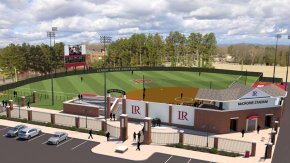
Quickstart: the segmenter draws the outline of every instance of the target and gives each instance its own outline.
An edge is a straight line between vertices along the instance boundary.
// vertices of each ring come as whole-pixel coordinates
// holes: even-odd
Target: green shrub
[[[52,127],[52,123],[51,122],[47,122],[45,126],[50,127]]]
[[[178,143],[174,145],[176,146],[174,147],[179,148],[183,148],[183,144],[182,143]]]
[[[21,119],[20,122],[25,123],[29,122],[28,121],[25,117],[24,119]]]
[[[219,151],[215,148],[211,148],[209,151],[210,153],[217,154],[218,152]]]
[[[6,119],[8,117],[5,115],[0,115],[0,119]]]
[[[70,129],[70,130],[75,131],[77,130],[77,127],[76,126],[72,126]]]

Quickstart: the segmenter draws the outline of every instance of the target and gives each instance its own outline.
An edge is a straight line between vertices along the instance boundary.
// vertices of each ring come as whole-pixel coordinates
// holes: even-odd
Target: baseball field
[[[148,101],[172,103],[180,102],[179,98],[182,92],[185,102],[193,101],[198,88],[207,88],[220,89],[228,87],[231,84],[235,82],[245,83],[250,87],[258,78],[258,76],[248,76],[248,77],[237,75],[214,73],[205,73],[177,71],[134,71],[133,73],[130,71],[125,71],[121,72],[111,72],[107,73],[107,89],[120,89],[126,91],[128,99],[143,99],[143,75],[144,77],[144,85],[146,94],[144,100]],[[63,77],[54,79],[55,105],[51,106],[51,80],[46,80],[25,85],[15,89],[18,93],[18,95],[31,95],[31,91],[37,91],[39,100],[39,102],[30,105],[33,106],[54,109],[58,110],[62,109],[62,102],[77,96],[79,94],[84,93],[88,93],[102,95],[104,94],[104,77],[103,73],[94,73],[92,74],[86,74]],[[11,97],[13,90],[5,92],[1,99],[7,99],[9,94]],[[111,94],[114,96],[120,96],[120,94]]]

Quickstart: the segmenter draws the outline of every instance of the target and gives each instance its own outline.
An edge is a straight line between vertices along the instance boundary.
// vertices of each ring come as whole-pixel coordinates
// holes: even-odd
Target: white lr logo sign
[[[181,120],[187,120],[188,122],[187,115],[188,115],[187,112],[182,111],[178,111],[178,119]]]
[[[140,111],[140,107],[138,106],[132,105],[132,114],[140,114],[139,109]]]

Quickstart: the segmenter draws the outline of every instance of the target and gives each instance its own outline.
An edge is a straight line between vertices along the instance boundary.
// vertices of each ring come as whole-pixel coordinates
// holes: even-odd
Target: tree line
[[[136,66],[160,66],[164,63],[169,63],[172,67],[179,66],[185,66],[192,67],[190,66],[207,67],[212,68],[213,55],[216,53],[217,48],[215,34],[213,33],[202,34],[200,33],[192,33],[187,37],[183,34],[179,32],[175,31],[176,32],[170,32],[168,36],[164,38],[159,33],[153,34],[133,34],[132,37],[119,39],[114,42],[112,42],[108,48],[108,54],[105,58],[103,63],[105,67],[113,67]],[[103,66],[99,62],[98,66]]]
[[[20,73],[30,71],[38,72],[42,74],[46,74],[50,73],[54,69],[58,68],[63,67],[64,43],[56,43],[54,47],[50,47],[50,46],[45,44],[37,45],[32,45],[25,43],[21,45],[11,44],[0,50],[0,67],[5,75],[9,76],[14,77],[15,73],[15,69]]]
[[[263,45],[243,44],[235,44],[237,45],[232,45],[224,47],[219,47],[218,53],[221,54],[229,54],[234,57],[234,62],[242,64],[251,65],[255,64],[274,65],[275,59],[275,55],[276,47],[272,45],[267,45],[269,46]],[[282,66],[286,66],[287,56],[288,54],[289,56],[289,47],[287,46],[278,46],[276,56],[276,65]]]

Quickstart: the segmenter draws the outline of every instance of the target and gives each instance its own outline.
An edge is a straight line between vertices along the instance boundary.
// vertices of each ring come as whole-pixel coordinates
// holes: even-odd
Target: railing
[[[19,111],[20,113],[20,119],[28,119],[28,110],[26,109],[19,109],[21,110],[14,108],[11,112],[11,117],[14,118],[19,118]]]
[[[32,119],[33,121],[42,122],[51,122],[51,114],[49,113],[37,111],[32,110]]]
[[[245,154],[245,151],[251,151],[252,146],[252,142],[241,141],[239,140],[235,140],[223,138],[218,138],[218,150],[222,150],[225,151],[238,153]]]
[[[55,124],[66,126],[73,127],[71,126],[75,126],[75,116],[65,115],[59,114],[55,114]]]
[[[151,135],[152,143],[159,144],[163,144],[161,145],[168,144],[175,144],[179,142],[179,133],[169,133],[155,132],[151,132]]]
[[[214,146],[214,138],[210,136],[207,139],[207,136],[203,136],[195,135],[184,134],[184,144],[192,146],[202,147],[206,147],[213,148]],[[208,142],[208,147],[207,145]]]
[[[109,124],[107,124],[107,131],[105,131],[110,133],[110,136],[117,138],[121,137],[120,136],[120,127],[113,126]]]
[[[102,129],[101,122],[100,120],[93,118],[89,117],[85,118],[87,117],[79,117],[80,123],[80,128],[85,128],[95,130],[100,130]]]

